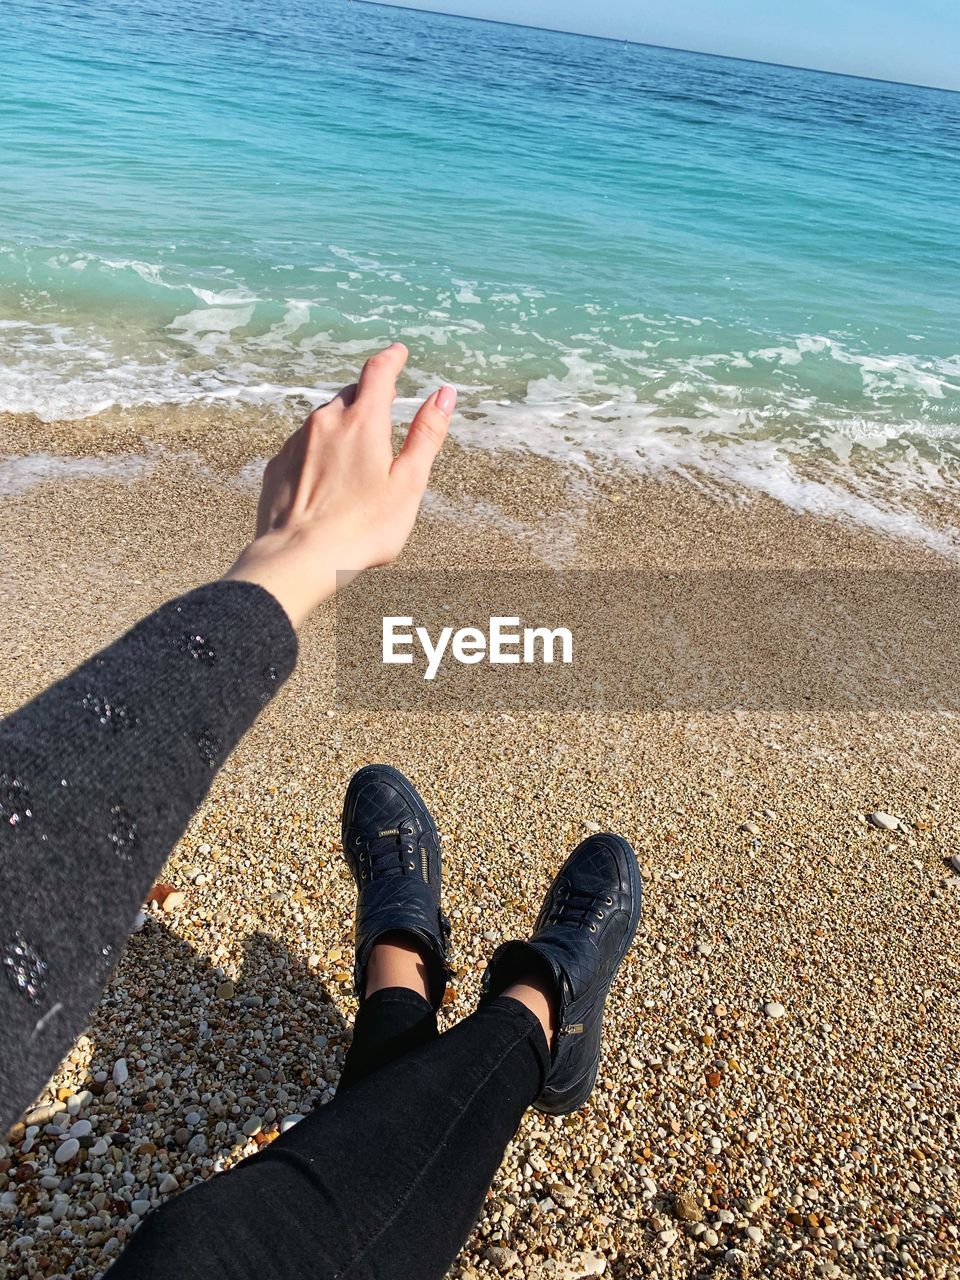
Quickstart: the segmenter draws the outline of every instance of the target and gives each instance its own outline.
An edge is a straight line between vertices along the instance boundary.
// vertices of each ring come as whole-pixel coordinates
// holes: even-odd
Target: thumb
[[[430,395],[417,412],[410,427],[403,445],[393,464],[392,471],[403,476],[421,489],[426,487],[432,464],[446,437],[451,416],[456,404],[457,396],[455,388],[446,384]]]

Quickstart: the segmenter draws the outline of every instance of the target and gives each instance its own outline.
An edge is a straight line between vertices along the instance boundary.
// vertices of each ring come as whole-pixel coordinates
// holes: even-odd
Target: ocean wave
[[[225,401],[276,408],[292,401],[319,401],[337,389],[319,379],[314,384],[279,383],[266,377],[266,370],[253,362],[243,361],[194,368],[140,342],[129,349],[94,332],[56,323],[0,322],[0,326],[17,337],[16,346],[8,345],[0,372],[0,411],[33,415],[44,421],[85,419],[110,409]],[[245,315],[210,308],[180,316],[172,331],[173,338],[181,337],[193,353],[222,354],[223,345]]]
[[[211,307],[255,303],[260,300],[260,296],[245,286],[227,283],[226,287],[210,288],[182,277],[182,269],[172,266],[168,267],[136,259],[113,258],[90,253],[74,255],[59,253],[46,258],[47,265],[52,268],[65,267],[78,273],[91,268],[93,272],[121,276],[130,272],[152,288],[169,291],[189,292],[198,300]]]
[[[382,340],[382,316],[402,311],[399,333],[412,347],[406,398],[397,405],[401,417],[438,382],[437,369],[461,389],[461,410],[453,434],[480,448],[520,448],[585,467],[614,461],[653,476],[681,476],[698,485],[764,493],[795,510],[829,514],[946,552],[954,542],[910,513],[915,497],[954,482],[960,465],[960,356],[864,353],[833,336],[813,333],[715,351],[705,344],[716,336],[712,320],[693,327],[677,316],[653,326],[642,316],[642,336],[599,320],[594,328],[555,337],[542,322],[516,331],[512,342],[491,344],[488,313],[450,318],[387,295],[369,295],[367,313],[346,317],[323,296],[258,299],[244,286],[207,290],[195,281],[185,291],[198,305],[174,307],[154,330],[130,328],[107,334],[95,323],[40,322],[12,315],[0,320],[4,357],[0,370],[0,409],[52,420],[89,417],[110,408],[223,403],[298,413],[330,397],[343,377]],[[116,257],[107,264],[169,292],[179,286],[152,264]],[[469,293],[471,311],[478,283],[461,278],[453,287]]]
[[[155,465],[154,459],[140,455],[125,455],[113,457],[72,457],[40,453],[31,455],[0,457],[0,496],[17,496],[40,484],[52,481],[68,481],[88,479],[105,480],[122,483],[131,483],[148,475]]]
[[[832,459],[807,445],[739,435],[719,411],[714,421],[663,420],[652,406],[609,403],[599,411],[585,409],[580,418],[561,408],[485,406],[485,415],[457,425],[452,433],[462,443],[481,448],[523,448],[559,462],[578,465],[589,472],[598,464],[617,463],[654,480],[680,479],[716,497],[757,494],[771,498],[793,511],[833,519],[921,545],[954,561],[960,560],[960,532],[928,522],[916,509],[918,497],[957,484],[956,468],[941,468],[908,445],[870,471],[850,465],[850,459]]]

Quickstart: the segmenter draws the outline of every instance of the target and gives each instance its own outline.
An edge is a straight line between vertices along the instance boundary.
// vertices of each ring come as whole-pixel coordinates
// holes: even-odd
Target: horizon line
[[[660,44],[624,37],[610,36],[561,28],[543,27],[532,24],[426,8],[416,5],[385,0],[347,0],[351,3],[360,3],[368,6],[398,9],[467,21],[527,30],[548,32],[610,43],[625,44],[640,48],[654,49],[784,69],[903,87],[918,88],[940,93],[960,94],[960,89],[912,81],[903,81],[890,78],[775,61]]]

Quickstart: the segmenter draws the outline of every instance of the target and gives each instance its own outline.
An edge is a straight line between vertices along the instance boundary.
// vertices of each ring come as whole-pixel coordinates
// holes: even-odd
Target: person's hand
[[[368,359],[357,383],[343,389],[334,399],[314,411],[266,466],[258,508],[255,537],[226,576],[259,583],[277,598],[297,627],[318,603],[335,592],[338,572],[356,572],[392,561],[401,551],[414,524],[434,459],[443,443],[457,396],[452,386],[442,386],[420,406],[397,456],[392,451],[391,412],[398,377],[409,355],[403,344],[395,343]]]

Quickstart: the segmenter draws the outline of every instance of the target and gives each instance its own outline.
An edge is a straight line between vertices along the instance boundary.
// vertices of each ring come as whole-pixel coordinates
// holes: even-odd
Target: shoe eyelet
[[[366,880],[368,876],[368,874],[366,870],[362,870],[364,871],[361,871],[361,878],[362,880]]]
[[[407,866],[408,870],[415,870],[415,863],[412,861],[408,861]]]
[[[597,929],[595,924],[590,924],[589,927],[589,931],[592,933],[596,933]]]
[[[613,898],[609,896],[605,898],[605,902],[608,907],[613,907]]]
[[[604,919],[604,911],[596,911],[596,919],[600,920]]]

